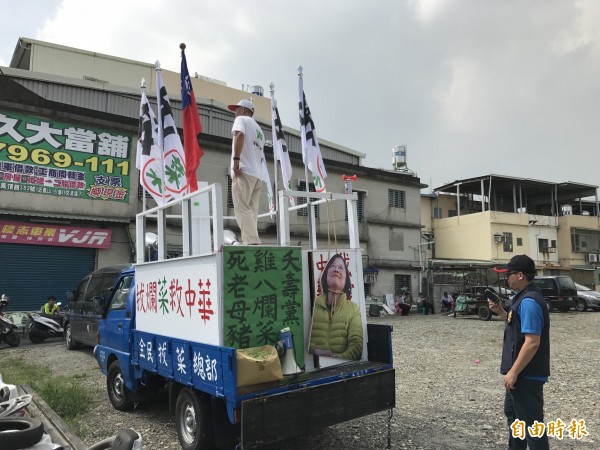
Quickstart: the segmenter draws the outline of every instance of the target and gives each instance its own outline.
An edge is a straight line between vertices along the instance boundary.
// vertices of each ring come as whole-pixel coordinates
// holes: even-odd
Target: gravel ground
[[[414,450],[505,449],[505,421],[502,408],[504,394],[499,369],[503,324],[496,317],[490,322],[482,322],[475,316],[460,316],[455,319],[440,314],[432,316],[420,316],[369,318],[370,322],[394,325],[393,339],[397,386],[396,391],[396,406],[391,423],[392,448]],[[562,440],[551,438],[551,449],[600,449],[599,369],[600,365],[600,313],[551,313],[552,377],[545,389],[547,422],[559,419],[568,424],[572,419],[584,420],[589,435],[580,440],[565,436]],[[122,428],[131,427],[143,435],[144,449],[179,449],[173,421],[164,394],[150,403],[142,404],[132,413],[122,413],[113,409],[107,398],[104,376],[100,373],[90,348],[67,352],[61,342],[55,341],[36,346],[24,346],[12,349],[0,344],[0,374],[3,360],[9,356],[22,356],[29,361],[51,367],[58,374],[79,374],[92,394],[92,408],[85,417],[80,436],[87,445],[115,434]],[[329,449],[364,449],[387,448],[387,413],[377,413],[370,416],[316,431],[311,435],[285,441],[263,448],[297,450],[308,448]]]

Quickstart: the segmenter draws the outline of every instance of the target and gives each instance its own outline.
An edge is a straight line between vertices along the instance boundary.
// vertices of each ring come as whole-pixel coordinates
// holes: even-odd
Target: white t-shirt
[[[264,135],[261,129],[252,117],[244,116],[239,116],[235,118],[232,129],[232,134],[237,131],[244,133],[244,141],[239,163],[240,170],[246,174],[257,178],[262,179],[261,159],[264,159]],[[232,142],[231,171],[231,175],[233,178],[233,162],[234,151]]]

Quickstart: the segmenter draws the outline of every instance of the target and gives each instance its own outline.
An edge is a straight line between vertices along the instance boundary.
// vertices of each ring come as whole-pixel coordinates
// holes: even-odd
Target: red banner
[[[23,223],[0,221],[0,243],[61,246],[72,247],[101,248],[110,248],[111,242],[112,230],[108,229],[96,229],[80,227],[75,227],[59,225],[51,225],[31,223]]]

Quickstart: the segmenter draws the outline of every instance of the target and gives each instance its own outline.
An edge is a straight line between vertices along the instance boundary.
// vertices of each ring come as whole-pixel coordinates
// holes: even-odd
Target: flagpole
[[[277,158],[275,154],[275,148],[277,136],[276,135],[275,124],[273,118],[275,104],[274,95],[274,85],[272,82],[270,85],[272,117],[272,144],[274,160],[274,174],[275,196],[275,205],[276,219],[276,223],[279,223],[279,206],[278,183],[278,162]]]
[[[310,182],[308,176],[308,167],[307,160],[308,158],[306,146],[306,123],[303,84],[303,70],[302,66],[298,66],[299,88],[299,94],[300,98],[299,102],[302,113],[301,118],[301,128],[303,120],[305,124],[304,129],[304,139],[302,139],[304,163],[305,167],[304,169],[305,173],[305,186],[307,194],[307,207],[309,230],[309,239],[310,249],[317,250],[316,239],[316,230],[314,221],[314,217],[312,213],[312,204],[310,196]]]
[[[142,174],[140,170],[139,178],[139,182],[142,187],[142,202],[143,212],[145,212],[147,207],[146,198],[146,191],[145,187],[142,182]],[[143,77],[141,80],[141,88],[145,93],[145,80]]]
[[[161,165],[163,177],[163,184],[165,179],[164,152],[164,133],[163,126],[161,101],[158,80],[157,81],[157,92],[158,126],[158,144],[161,162]],[[161,70],[160,66],[160,62],[157,60],[155,63],[155,72],[157,76]],[[164,186],[162,192],[162,204],[165,204],[166,200],[165,196],[166,186]]]

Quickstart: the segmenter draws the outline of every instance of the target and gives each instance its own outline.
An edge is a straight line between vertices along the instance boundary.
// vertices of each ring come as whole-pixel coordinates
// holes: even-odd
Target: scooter
[[[10,347],[17,347],[20,343],[20,338],[16,330],[18,329],[16,325],[11,322],[2,311],[3,307],[7,306],[9,303],[9,298],[6,294],[2,294],[0,298],[0,342],[5,341]]]
[[[62,326],[63,318],[61,315],[47,315],[39,313],[29,313],[28,315],[30,320],[29,329],[29,340],[34,344],[38,344],[44,342],[44,339],[56,337],[63,337],[64,330]]]

